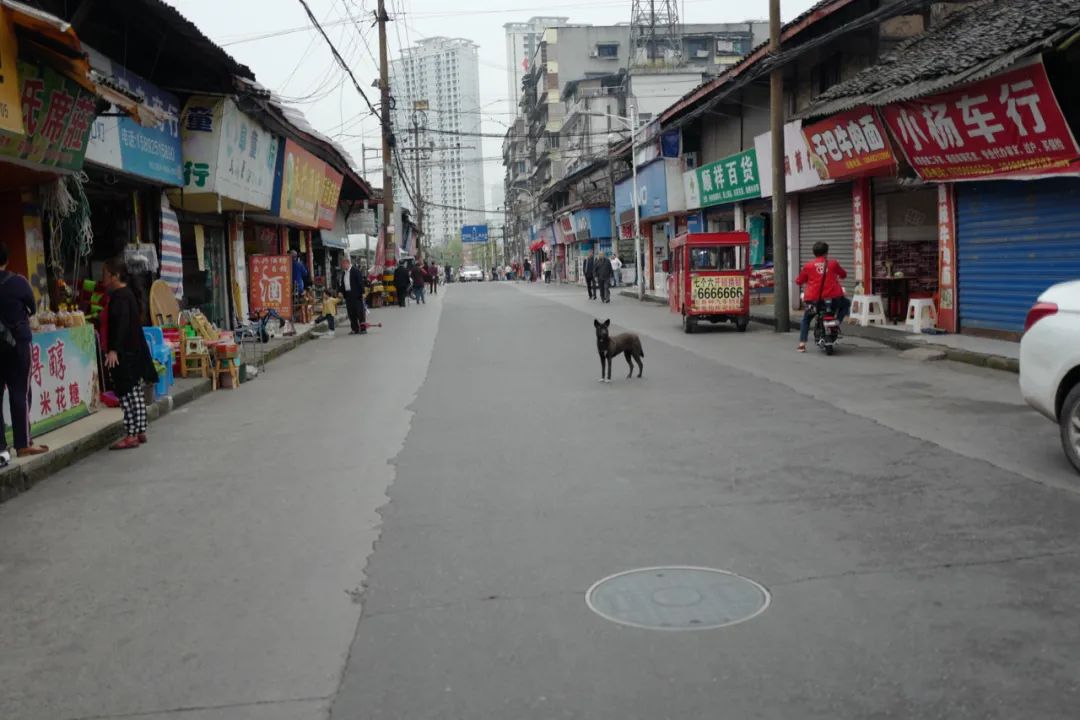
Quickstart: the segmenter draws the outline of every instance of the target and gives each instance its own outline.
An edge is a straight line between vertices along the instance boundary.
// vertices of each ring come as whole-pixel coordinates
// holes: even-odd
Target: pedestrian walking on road
[[[398,306],[403,308],[406,307],[406,299],[409,288],[410,280],[410,274],[408,269],[405,264],[399,262],[396,266],[393,275],[393,280]]]
[[[422,265],[418,263],[414,263],[411,272],[413,285],[414,297],[417,304],[426,304],[425,293],[426,273]]]
[[[429,262],[427,266],[427,277],[430,294],[437,294],[437,290],[439,277],[438,269],[433,262]]]
[[[584,262],[583,273],[585,278],[587,289],[589,299],[596,299],[595,277],[596,267],[596,260],[594,256],[594,251],[590,250],[587,257]]]
[[[527,258],[524,262],[524,276],[527,283],[532,281],[532,264]]]
[[[366,273],[356,266],[352,266],[349,258],[345,257],[342,261],[342,268],[344,272],[344,280],[346,308],[350,324],[350,334],[365,334],[366,310],[364,302],[364,292],[366,288]]]
[[[31,405],[31,333],[29,319],[36,309],[32,288],[26,278],[8,270],[8,251],[6,245],[0,244],[0,404],[7,389],[15,452],[20,457],[42,454],[49,449],[44,446],[37,446],[32,444],[29,416]],[[10,460],[2,414],[0,412],[0,467],[5,466]]]
[[[610,295],[611,283],[613,275],[613,269],[611,261],[607,258],[605,253],[601,252],[596,263],[595,276],[596,274],[596,283],[599,288],[602,303],[610,303]]]
[[[551,263],[549,260],[545,260],[542,265],[542,269],[544,276],[545,284],[551,284]]]
[[[448,284],[452,282],[452,269],[450,264],[446,264],[444,269],[445,271],[445,282]]]
[[[114,450],[133,449],[147,442],[148,419],[145,401],[144,383],[157,383],[157,373],[142,331],[143,308],[137,295],[128,285],[132,278],[121,256],[106,262],[103,269],[103,285],[109,293],[108,316],[108,352],[105,364],[110,371],[114,390],[122,406],[125,437],[110,447]]]

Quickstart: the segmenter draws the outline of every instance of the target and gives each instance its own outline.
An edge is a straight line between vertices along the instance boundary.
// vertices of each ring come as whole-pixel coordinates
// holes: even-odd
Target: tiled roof
[[[957,85],[982,79],[1008,67],[1020,59],[1052,46],[1080,29],[1080,0],[981,0],[954,13],[928,31],[906,41],[877,63],[820,95],[809,108],[800,113],[801,117],[825,116],[861,105],[878,106],[935,93]]]

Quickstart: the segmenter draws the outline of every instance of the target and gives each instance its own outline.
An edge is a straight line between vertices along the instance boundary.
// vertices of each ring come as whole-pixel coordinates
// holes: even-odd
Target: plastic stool
[[[212,386],[215,391],[224,386],[221,381],[222,375],[231,378],[231,389],[238,389],[240,385],[239,376],[239,370],[235,359],[229,358],[217,358],[214,362],[214,366],[212,372]]]
[[[927,298],[910,299],[907,312],[906,326],[914,333],[921,333],[923,329],[934,328],[938,321],[937,311],[933,299]]]
[[[850,318],[851,322],[864,327],[874,324],[885,325],[887,321],[884,313],[882,296],[878,295],[855,295],[852,300]]]

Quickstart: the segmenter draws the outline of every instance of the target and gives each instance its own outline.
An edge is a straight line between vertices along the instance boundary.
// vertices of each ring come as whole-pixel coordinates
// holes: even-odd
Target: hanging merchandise
[[[136,267],[145,272],[157,273],[159,268],[159,262],[156,249],[153,244],[143,243],[126,246],[124,250],[124,258],[129,267],[135,268]]]
[[[41,194],[43,212],[49,221],[50,235],[51,266],[61,274],[64,269],[62,263],[64,249],[69,250],[77,265],[84,258],[89,256],[93,248],[93,232],[90,216],[90,208],[83,187],[88,180],[86,173],[79,173],[59,178],[54,182],[44,185]]]
[[[179,223],[176,214],[172,209],[167,198],[163,192],[161,207],[161,255],[160,259],[161,279],[166,282],[177,299],[183,299],[183,273],[181,240]]]

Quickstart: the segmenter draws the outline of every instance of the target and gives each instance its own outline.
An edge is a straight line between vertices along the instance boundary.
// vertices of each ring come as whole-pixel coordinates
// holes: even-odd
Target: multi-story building
[[[642,124],[652,121],[662,110],[707,79],[717,76],[753,48],[767,40],[768,23],[749,22],[732,24],[680,25],[680,47],[670,63],[652,63],[647,67],[636,67],[629,25],[607,26],[570,25],[546,28],[522,81],[518,106],[520,117],[504,138],[509,235],[519,248],[553,240],[555,245],[566,244],[559,239],[580,234],[565,218],[576,209],[595,209],[601,197],[610,198],[610,175],[607,169],[607,143],[629,133],[628,108],[634,103]],[[567,277],[574,277],[572,252],[563,263]],[[600,240],[602,236],[590,230],[589,240]]]
[[[529,69],[537,48],[542,40],[544,32],[548,27],[564,26],[569,24],[569,17],[533,17],[525,23],[505,23],[508,92],[507,96],[515,109],[520,102],[522,79]]]
[[[391,90],[395,102],[393,122],[402,167],[395,167],[395,201],[407,207],[422,210],[425,243],[442,244],[459,234],[463,225],[483,222],[484,194],[479,91],[478,46],[468,39],[435,37],[418,41],[415,46],[405,49],[391,67]],[[416,153],[421,155],[419,178],[416,177]],[[417,188],[422,198],[423,208],[416,208]],[[414,121],[421,127],[419,134],[413,131]],[[403,169],[405,182],[400,180]]]

